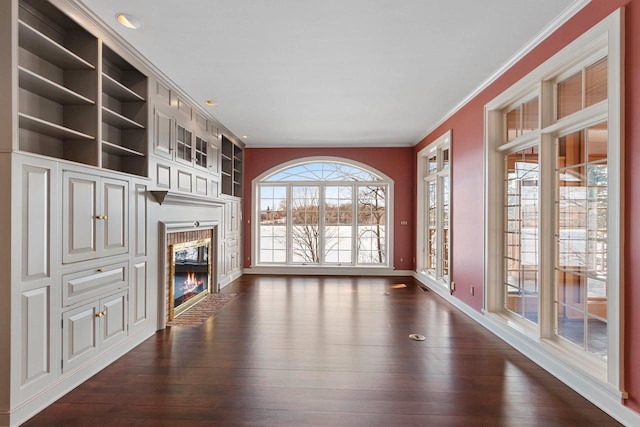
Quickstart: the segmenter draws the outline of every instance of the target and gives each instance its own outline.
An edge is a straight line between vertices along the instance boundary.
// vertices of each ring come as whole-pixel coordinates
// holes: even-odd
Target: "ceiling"
[[[189,95],[208,109],[215,118],[237,136],[246,135],[245,143],[250,147],[351,146],[412,146],[418,142],[466,97],[479,87],[568,7],[579,1],[573,0],[172,0],[77,0],[90,9]],[[114,18],[117,12],[131,13],[143,22],[143,29],[133,30],[120,26]],[[216,102],[214,108],[203,105],[208,98]]]

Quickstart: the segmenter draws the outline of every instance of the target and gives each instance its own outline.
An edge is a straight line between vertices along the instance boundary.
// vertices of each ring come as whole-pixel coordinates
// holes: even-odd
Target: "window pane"
[[[607,160],[608,132],[608,127],[606,122],[589,128],[587,131],[587,160],[590,162],[595,162],[599,160]]]
[[[433,173],[437,172],[437,156],[435,155],[433,155],[428,158],[428,170],[430,174]]]
[[[538,96],[523,105],[522,125],[522,129],[521,133],[525,134],[538,129],[539,127],[539,123],[538,100]]]
[[[570,167],[585,163],[585,150],[586,142],[584,139],[584,133],[580,131],[559,138],[558,143],[559,156],[558,161],[560,167]],[[580,179],[582,169],[578,168],[570,172],[579,174],[574,178]]]
[[[539,271],[539,246],[538,242],[539,228],[539,163],[537,147],[531,147],[505,156],[505,200],[504,211],[505,219],[504,242],[504,303],[505,309],[536,323],[538,322]]]
[[[296,165],[286,168],[271,175],[264,181],[381,181],[380,177],[366,170],[354,166],[341,163],[331,162],[313,162]]]
[[[357,212],[357,255],[358,263],[383,264],[386,262],[386,186],[360,186],[358,189]]]
[[[449,168],[449,149],[443,149],[441,153],[442,153],[442,168],[443,170]]]
[[[437,266],[438,251],[437,248],[437,184],[436,180],[428,181],[427,190],[427,198],[426,196],[427,204],[427,263],[426,267],[428,272],[435,274]]]
[[[555,290],[558,309],[558,334],[566,338],[590,352],[602,357],[606,357],[606,315],[608,302],[607,293],[607,232],[608,228],[607,209],[608,205],[607,124],[603,123],[574,133],[563,138],[569,141],[579,141],[579,143],[565,143],[566,151],[571,151],[570,146],[579,146],[583,164],[563,167],[562,138],[559,139],[556,207],[558,218],[556,236],[558,257],[557,257]],[[580,324],[583,330],[579,336],[575,330],[580,328],[576,324]]]
[[[328,263],[352,263],[352,258],[353,207],[353,187],[349,186],[327,186],[325,189],[325,234],[324,261]]]
[[[267,186],[260,187],[260,202],[259,255],[259,262],[264,263],[269,263],[273,262],[282,263],[286,262],[286,248],[287,216],[286,193],[286,187]]]
[[[447,279],[449,274],[448,268],[449,264],[449,176],[442,177],[442,252],[441,250],[442,256],[442,276]]]
[[[564,338],[577,345],[583,348],[585,347],[584,339],[585,327],[585,317],[583,312],[571,308],[570,306],[559,304],[557,306],[557,335]]]
[[[557,118],[559,119],[567,116],[582,109],[582,72],[579,72],[557,84]]]
[[[294,186],[292,189],[292,230],[292,259],[294,263],[316,263],[320,262],[319,251],[319,186]]]
[[[585,106],[590,106],[607,99],[607,65],[608,63],[607,58],[603,58],[603,59],[593,64],[585,69]]]
[[[521,135],[520,131],[521,125],[520,121],[521,113],[521,107],[519,107],[510,111],[506,115],[506,127],[507,141],[511,141]]]

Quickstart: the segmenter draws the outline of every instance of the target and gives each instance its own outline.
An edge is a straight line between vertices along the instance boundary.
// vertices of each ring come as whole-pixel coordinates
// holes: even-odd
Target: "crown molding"
[[[179,96],[187,101],[202,115],[209,120],[228,138],[239,144],[244,144],[243,140],[236,135],[224,125],[213,115],[201,106],[201,102],[195,99],[187,93],[175,82],[130,44],[127,40],[114,30],[101,19],[81,0],[48,0],[53,4],[62,10],[82,26],[89,26],[88,30],[101,39],[107,39],[110,48],[112,43],[120,50],[124,52],[129,56],[133,58],[149,71],[159,81],[175,90]]]
[[[470,93],[457,104],[439,120],[432,125],[420,139],[414,142],[413,146],[416,146],[432,133],[447,120],[499,78],[507,71],[537,47],[541,43],[568,21],[587,5],[592,1],[590,0],[577,0],[566,8],[562,13],[546,26],[532,39],[500,67],[474,90]]]

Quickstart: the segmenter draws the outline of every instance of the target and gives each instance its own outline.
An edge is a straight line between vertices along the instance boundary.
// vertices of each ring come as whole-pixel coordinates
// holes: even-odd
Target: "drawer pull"
[[[107,215],[96,215],[96,217],[94,218],[101,220],[107,220]]]
[[[104,311],[100,311],[96,313],[95,316],[96,317],[102,317],[106,314],[105,313]]]

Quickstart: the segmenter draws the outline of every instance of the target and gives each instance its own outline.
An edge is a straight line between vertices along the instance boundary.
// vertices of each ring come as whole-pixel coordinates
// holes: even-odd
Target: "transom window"
[[[290,165],[269,174],[256,183],[259,211],[256,232],[256,252],[258,265],[280,264],[301,265],[340,265],[345,266],[372,265],[387,266],[389,262],[389,214],[387,208],[390,201],[391,182],[381,174],[359,165],[351,164],[344,160],[309,160]]]

